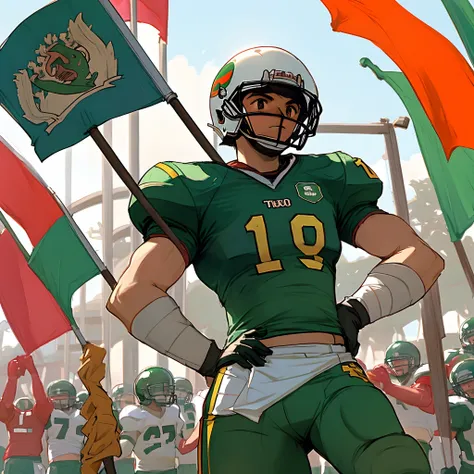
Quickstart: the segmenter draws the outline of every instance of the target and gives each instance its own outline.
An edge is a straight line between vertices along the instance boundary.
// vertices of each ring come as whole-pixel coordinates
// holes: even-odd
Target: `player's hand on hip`
[[[261,367],[265,365],[267,356],[271,355],[274,352],[266,346],[259,340],[266,336],[266,331],[262,330],[256,330],[243,335],[236,341],[228,346],[224,351],[216,367],[217,371],[222,368],[230,365],[237,364],[246,369],[252,369],[252,367]]]
[[[342,336],[343,336],[347,351],[351,353],[351,355],[355,357],[359,351],[360,345],[358,341],[358,335],[360,330],[365,326],[370,323],[370,320],[367,312],[360,302],[353,300],[346,300],[336,305],[338,319],[343,332]]]

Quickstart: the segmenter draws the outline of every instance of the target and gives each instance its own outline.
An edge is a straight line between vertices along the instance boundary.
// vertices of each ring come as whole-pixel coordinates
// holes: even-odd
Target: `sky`
[[[383,69],[398,70],[392,61],[382,52],[366,40],[332,31],[328,12],[320,0],[301,0],[297,3],[286,0],[240,0],[238,4],[223,4],[209,0],[170,0],[168,60],[168,82],[207,137],[212,141],[212,132],[206,125],[209,121],[208,97],[212,81],[220,67],[236,53],[252,46],[273,45],[287,49],[301,59],[312,73],[317,83],[323,108],[321,123],[374,123],[385,117],[393,120],[407,114],[403,104],[387,84],[378,80],[369,70],[360,67],[359,60],[366,56]],[[170,108],[163,103],[140,112],[140,173],[144,172],[158,161],[205,161],[206,156]],[[383,136],[320,134],[308,141],[305,151],[316,153],[341,150],[364,159],[377,173],[384,183],[384,193],[379,205],[389,211],[394,211],[387,161],[383,159],[385,148]],[[60,152],[42,163],[36,157],[27,136],[4,111],[0,109],[0,133],[24,156],[30,161],[60,197],[64,198],[64,153]],[[73,201],[101,189],[101,155],[88,138],[73,148]],[[440,0],[399,0],[400,4],[445,36],[465,55],[465,50]],[[412,125],[406,130],[396,129],[408,197],[414,197],[408,181],[427,177],[414,131]],[[50,0],[22,0],[9,5],[8,13],[0,18],[0,45],[21,21],[46,4]],[[124,163],[128,163],[128,118],[114,119],[113,146]],[[158,65],[158,33],[149,25],[139,25],[139,40],[151,59]],[[100,206],[78,214],[75,218],[85,233],[102,219]],[[127,224],[126,201],[116,203],[115,227]],[[344,246],[344,255],[351,260],[362,256],[361,252]],[[93,296],[100,288],[100,278],[89,284],[88,296]],[[234,158],[230,149],[219,149],[226,161]],[[101,255],[100,241],[93,239],[92,243]],[[22,241],[27,237],[17,227]],[[192,271],[188,273],[190,281],[195,278]],[[113,185],[121,186],[116,177]]]

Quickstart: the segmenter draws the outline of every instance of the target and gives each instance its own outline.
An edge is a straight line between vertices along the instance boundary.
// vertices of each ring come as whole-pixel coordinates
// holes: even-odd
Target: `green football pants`
[[[306,455],[313,449],[326,459],[342,474],[430,474],[429,462],[420,445],[415,439],[405,434],[390,403],[383,393],[369,382],[361,367],[353,361],[337,365],[317,376],[266,410],[257,423],[237,414],[228,416],[213,416],[212,413],[225,369],[216,376],[204,404],[198,459],[198,474],[310,474],[311,469]]]
[[[9,458],[5,462],[3,470],[4,474],[35,474],[34,466],[36,462],[37,463],[41,464],[41,457],[14,456]],[[44,466],[43,471],[44,473]]]
[[[69,461],[55,461],[49,464],[47,474],[81,474],[81,462],[79,461],[67,460]]]
[[[136,474],[177,474],[177,469],[169,469],[171,470],[159,471],[136,471]]]
[[[179,465],[177,471],[178,474],[197,474],[197,466],[194,464],[181,464],[183,465]]]
[[[133,474],[135,473],[134,466],[134,459],[132,458],[123,458],[125,459],[116,460],[114,461],[116,472],[118,474]],[[98,474],[105,474],[105,468],[101,468],[101,469]]]
[[[474,466],[469,464],[462,461],[461,462],[461,466],[459,470],[459,474],[474,474]]]

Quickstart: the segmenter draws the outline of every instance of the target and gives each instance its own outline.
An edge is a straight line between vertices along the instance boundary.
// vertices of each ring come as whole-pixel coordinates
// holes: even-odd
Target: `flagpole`
[[[111,167],[106,158],[102,157],[102,230],[101,234],[102,250],[102,256],[105,266],[113,271],[113,236],[114,216],[113,193],[113,176]],[[110,288],[105,280],[102,280],[102,289],[101,293],[102,299],[102,303],[101,307],[102,313],[102,338],[106,352],[106,358],[105,391],[111,390],[111,361],[110,357],[111,331],[111,315],[106,307],[108,299],[110,295]],[[104,124],[104,136],[111,144],[113,139],[113,122],[110,120]]]
[[[72,148],[68,148],[65,152],[65,199],[64,203],[66,207],[70,207],[72,200]],[[64,334],[64,365],[65,379],[71,382],[70,369],[70,333],[69,331]]]
[[[465,275],[473,296],[474,296],[474,273],[462,241],[461,239],[457,241],[453,242],[457,255],[459,259]]]
[[[123,383],[131,384],[135,378],[139,367],[139,344],[137,340],[126,333],[123,340],[122,361]],[[140,150],[139,143],[139,110],[129,114],[129,171],[132,178],[137,183],[139,179],[139,154]],[[130,30],[133,36],[138,40],[138,29],[137,0],[130,0]],[[131,254],[141,245],[141,237],[137,229],[132,225],[130,230],[131,246]]]
[[[168,80],[167,69],[167,44],[162,40],[159,31],[159,37],[158,46],[159,52],[158,65],[158,69],[160,73],[166,81]],[[169,361],[168,357],[164,356],[163,354],[157,353],[157,365],[165,368],[169,368]],[[182,277],[170,290],[170,296],[177,296],[172,293],[179,292],[178,288],[182,282],[186,277],[186,270],[185,270]],[[183,312],[184,301],[177,300],[177,303]]]
[[[437,280],[421,301],[421,313],[425,343],[429,339],[429,343],[425,344],[429,362],[436,362],[436,366],[442,366],[444,375],[442,382],[432,375],[433,395],[437,418],[439,430],[442,435],[443,454],[446,466],[451,467],[454,463],[451,438],[447,439],[443,437],[448,431],[450,435],[450,419],[443,417],[443,413],[449,415],[448,394],[444,366],[442,340],[445,337],[438,281]],[[400,157],[394,126],[387,118],[380,121],[388,126],[388,130],[385,135],[386,151],[389,163],[393,191],[396,210],[396,214],[407,222],[411,226]],[[435,367],[430,367],[433,373]],[[442,405],[442,410],[436,409]]]

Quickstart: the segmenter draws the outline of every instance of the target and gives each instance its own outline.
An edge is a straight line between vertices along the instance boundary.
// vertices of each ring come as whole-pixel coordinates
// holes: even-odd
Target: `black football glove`
[[[441,469],[440,473],[443,474],[457,474],[457,471],[455,466],[453,466],[449,468],[446,467]]]
[[[358,341],[358,334],[361,329],[370,323],[370,319],[368,313],[362,303],[354,299],[349,298],[336,305],[338,319],[343,331],[343,336],[346,348],[351,354],[351,355],[355,357],[359,351],[360,345]]]
[[[241,336],[238,340],[231,344],[224,350],[219,349],[214,341],[202,366],[199,371],[202,376],[214,377],[221,368],[235,364],[237,364],[246,369],[250,369],[253,367],[260,367],[264,366],[266,362],[265,358],[274,352],[258,340],[266,336],[266,330],[256,330]]]

